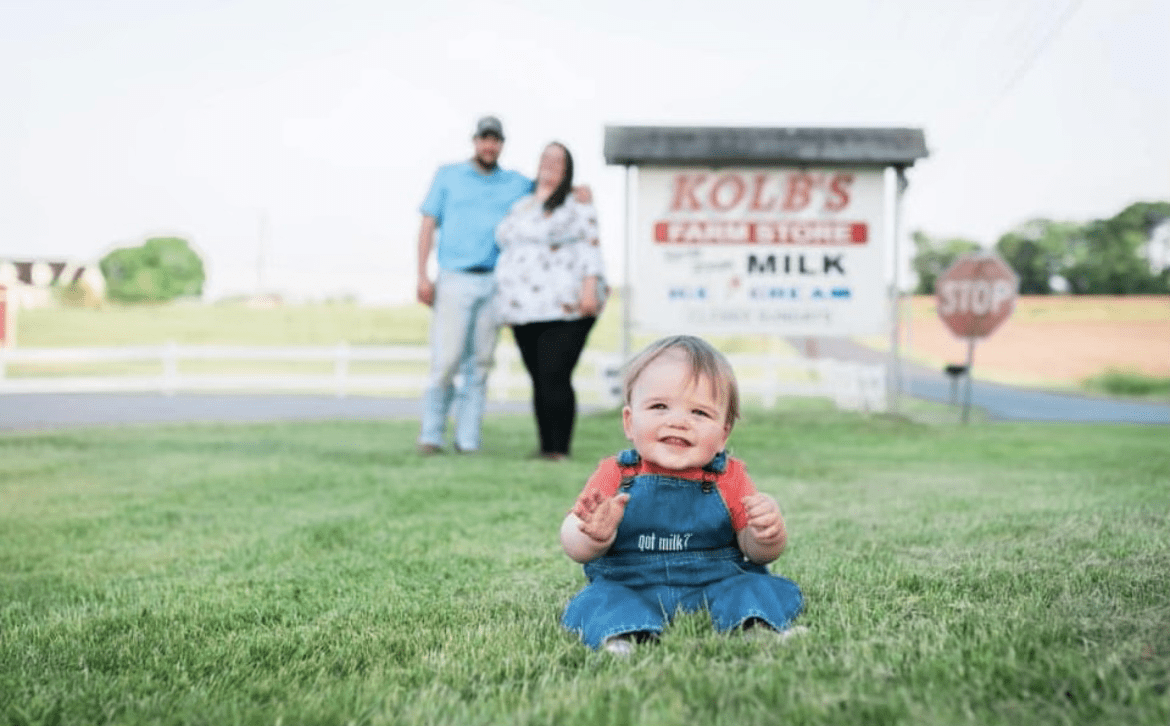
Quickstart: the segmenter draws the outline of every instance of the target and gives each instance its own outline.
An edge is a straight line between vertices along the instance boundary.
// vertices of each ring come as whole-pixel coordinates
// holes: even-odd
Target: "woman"
[[[540,456],[553,461],[568,457],[576,411],[576,399],[570,378],[604,301],[604,265],[599,246],[596,213],[592,206],[572,197],[573,161],[566,146],[553,141],[542,153],[533,193],[517,201],[497,229],[497,242],[502,251],[496,266],[497,288],[497,307],[501,323],[510,325],[533,386],[533,402],[540,442]]]

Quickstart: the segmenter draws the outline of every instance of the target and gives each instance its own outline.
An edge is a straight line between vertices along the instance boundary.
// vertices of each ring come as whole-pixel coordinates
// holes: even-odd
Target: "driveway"
[[[971,382],[971,407],[983,410],[989,419],[1001,421],[1030,421],[1153,424],[1170,425],[1170,404],[1141,402],[1095,396],[1068,394],[980,381],[977,367]],[[916,398],[941,403],[962,403],[965,383],[960,383],[953,393],[951,379],[940,369],[934,369],[903,360],[900,366],[904,393]],[[891,360],[886,353],[874,350],[848,339],[836,338],[817,338],[816,343],[817,355],[872,364],[887,364]],[[804,339],[790,339],[791,343],[800,351],[804,348]]]

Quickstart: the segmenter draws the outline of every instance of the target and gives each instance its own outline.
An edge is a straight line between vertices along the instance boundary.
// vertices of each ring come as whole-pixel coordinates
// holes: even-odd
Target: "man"
[[[433,308],[430,334],[431,366],[423,402],[421,430],[418,441],[419,452],[425,455],[442,453],[448,412],[455,401],[454,449],[466,454],[480,449],[482,419],[486,403],[486,387],[499,331],[491,305],[495,290],[494,268],[499,252],[495,242],[495,229],[515,201],[532,190],[532,181],[524,175],[497,167],[505,136],[499,119],[491,115],[478,120],[473,137],[474,155],[470,160],[440,167],[421,207],[422,219],[418,240],[418,269],[417,300]],[[440,274],[432,283],[426,266],[438,231],[437,260]],[[456,396],[454,376],[460,372],[461,384]]]

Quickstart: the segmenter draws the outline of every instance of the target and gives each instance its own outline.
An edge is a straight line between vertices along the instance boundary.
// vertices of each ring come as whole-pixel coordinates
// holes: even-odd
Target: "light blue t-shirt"
[[[533,181],[518,172],[497,168],[489,174],[482,174],[470,160],[439,167],[420,210],[423,215],[435,217],[438,231],[437,259],[440,269],[460,270],[477,267],[494,268],[499,252],[495,239],[495,230],[516,200],[532,191]]]

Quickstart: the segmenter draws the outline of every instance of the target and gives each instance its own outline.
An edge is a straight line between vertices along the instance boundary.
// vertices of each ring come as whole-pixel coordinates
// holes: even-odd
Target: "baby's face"
[[[679,470],[705,466],[725,447],[731,428],[726,422],[726,401],[721,400],[711,380],[705,376],[694,379],[692,370],[683,354],[675,351],[667,351],[647,365],[638,377],[631,390],[630,402],[623,410],[623,424],[625,433],[643,459],[662,467]]]

